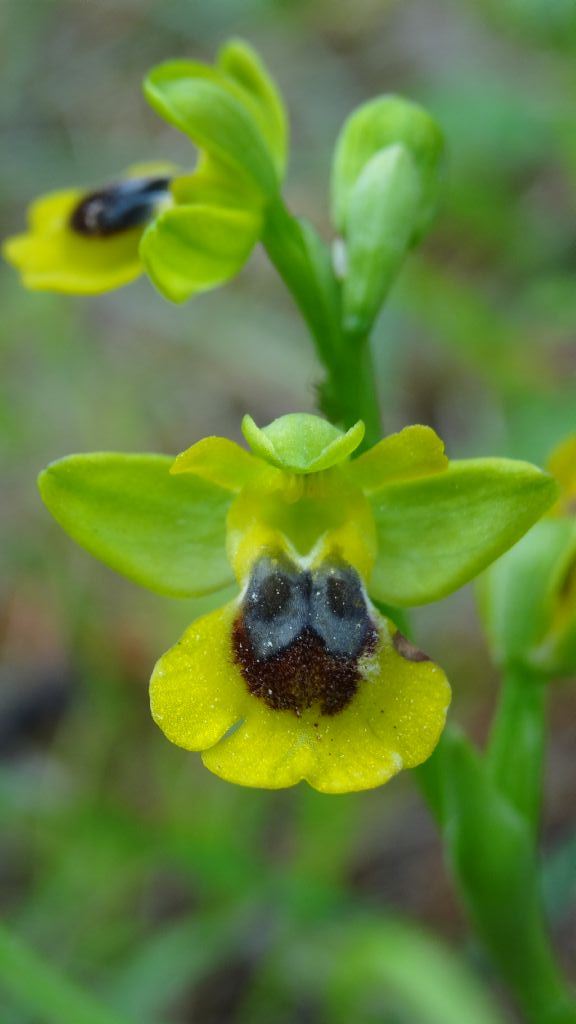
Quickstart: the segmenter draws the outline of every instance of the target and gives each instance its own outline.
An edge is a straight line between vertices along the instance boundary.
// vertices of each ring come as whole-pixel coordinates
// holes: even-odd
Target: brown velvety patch
[[[393,645],[398,654],[405,659],[414,662],[424,662],[432,660],[428,656],[410,641],[398,630],[393,637]]]
[[[261,699],[273,710],[291,710],[297,715],[316,704],[323,715],[335,715],[349,704],[357,690],[361,675],[358,666],[358,657],[375,649],[378,638],[376,628],[371,625],[367,632],[362,651],[354,657],[330,654],[321,638],[307,626],[287,647],[266,658],[258,657],[241,614],[234,623],[232,637],[234,656],[251,693]]]

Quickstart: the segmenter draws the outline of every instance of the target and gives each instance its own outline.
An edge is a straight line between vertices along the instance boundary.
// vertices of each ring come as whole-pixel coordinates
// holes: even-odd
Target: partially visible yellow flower
[[[158,661],[151,682],[152,716],[170,740],[186,749],[200,751],[207,768],[228,781],[276,789],[305,780],[322,792],[339,793],[379,786],[401,770],[420,764],[432,753],[443,728],[451,693],[444,672],[398,632],[390,605],[409,606],[437,599],[466,582],[515,541],[553,501],[556,493],[552,479],[530,465],[493,458],[449,463],[440,440],[428,427],[409,427],[356,458],[351,457],[363,440],[364,426],[359,422],[345,434],[319,417],[296,414],[280,418],[262,430],[247,416],[242,427],[251,452],[224,438],[205,438],[173,461],[167,457],[101,454],[69,457],[47,468],[40,480],[42,497],[59,522],[76,540],[113,567],[153,589],[177,595],[209,593],[237,584],[236,597],[192,624],[179,642]]]
[[[170,185],[172,170],[165,165],[146,165],[133,166],[116,182],[93,192],[75,188],[58,191],[37,199],[29,208],[29,230],[24,234],[7,239],[3,247],[4,255],[21,273],[23,282],[29,289],[55,291],[73,294],[97,294],[129,284],[144,271],[138,248],[145,228],[158,212],[171,204]]]
[[[576,517],[576,434],[570,435],[553,450],[548,462],[548,468],[550,472],[556,479],[559,485],[560,493],[558,501],[550,511],[551,515]]]
[[[558,497],[553,506],[516,546],[495,563],[479,582],[478,591],[481,609],[494,656],[502,665],[519,663],[550,677],[566,676],[574,672],[576,665],[576,434],[571,434],[552,451],[547,468],[558,483]]]

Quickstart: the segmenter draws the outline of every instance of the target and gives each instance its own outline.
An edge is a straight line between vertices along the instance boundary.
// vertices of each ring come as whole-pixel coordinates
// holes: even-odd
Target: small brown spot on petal
[[[393,637],[393,645],[398,654],[405,659],[414,662],[424,662],[432,660],[428,656],[410,641],[398,630]]]

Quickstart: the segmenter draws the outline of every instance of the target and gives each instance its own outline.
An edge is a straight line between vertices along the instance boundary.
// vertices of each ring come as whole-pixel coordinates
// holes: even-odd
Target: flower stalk
[[[329,419],[348,429],[360,418],[365,423],[366,432],[362,448],[370,448],[381,437],[381,419],[368,335],[353,336],[342,322],[342,291],[333,269],[330,251],[311,225],[294,217],[280,199],[270,205],[262,240],[269,258],[291,294],[309,329],[318,358],[327,374],[318,391],[318,407]]]

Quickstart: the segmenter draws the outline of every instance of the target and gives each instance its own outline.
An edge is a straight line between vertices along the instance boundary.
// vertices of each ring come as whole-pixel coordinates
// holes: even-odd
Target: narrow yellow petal
[[[221,437],[207,437],[193,445],[177,457],[171,469],[171,473],[192,473],[233,492],[238,492],[245,486],[254,483],[268,468],[264,463],[232,441]]]
[[[383,439],[372,448],[351,462],[346,469],[352,480],[368,494],[373,493],[385,485],[395,481],[430,475],[446,470],[448,463],[443,442],[430,427],[417,425],[407,427],[399,432]]]

